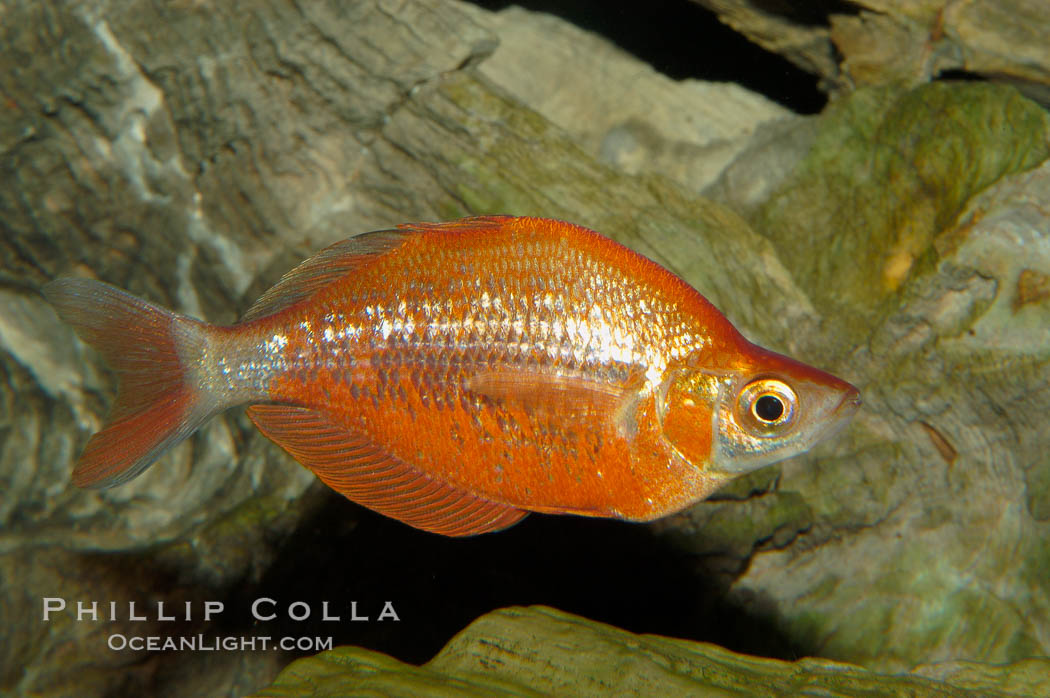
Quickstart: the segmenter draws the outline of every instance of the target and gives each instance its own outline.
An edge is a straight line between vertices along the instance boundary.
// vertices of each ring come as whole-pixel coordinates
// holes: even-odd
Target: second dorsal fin
[[[499,227],[511,218],[505,216],[483,216],[442,223],[403,224],[397,228],[364,233],[347,239],[323,249],[288,272],[272,287],[265,292],[246,312],[241,320],[245,322],[276,313],[310,296],[322,288],[399,246],[409,237],[431,231],[460,232],[472,230],[490,230]]]
[[[420,231],[412,229],[384,230],[361,234],[334,244],[322,250],[285,274],[274,286],[268,289],[247,311],[241,320],[245,322],[276,313],[308,297],[317,291],[401,244],[407,237]]]
[[[491,230],[501,226],[512,218],[505,216],[483,216],[440,223],[401,224],[397,229],[382,230],[360,234],[329,246],[304,261],[286,274],[248,309],[241,320],[245,322],[276,313],[310,296],[322,288],[399,246],[409,237],[431,231],[462,232],[477,230]]]

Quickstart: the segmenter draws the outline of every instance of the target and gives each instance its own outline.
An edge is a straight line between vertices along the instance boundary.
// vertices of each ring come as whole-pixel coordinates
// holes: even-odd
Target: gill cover
[[[662,384],[658,402],[658,415],[663,436],[679,455],[696,468],[702,467],[711,460],[713,439],[717,431],[720,396],[726,380],[713,373],[695,370],[679,370],[672,372]]]

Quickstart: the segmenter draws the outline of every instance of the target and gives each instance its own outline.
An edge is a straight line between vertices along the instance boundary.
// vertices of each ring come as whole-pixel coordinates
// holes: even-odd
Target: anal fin
[[[528,512],[480,497],[445,483],[382,451],[366,438],[334,423],[321,412],[305,408],[281,405],[253,405],[246,412],[262,432],[317,475],[325,484],[350,499],[377,512],[423,530],[448,536],[470,536],[507,528],[525,517]]]

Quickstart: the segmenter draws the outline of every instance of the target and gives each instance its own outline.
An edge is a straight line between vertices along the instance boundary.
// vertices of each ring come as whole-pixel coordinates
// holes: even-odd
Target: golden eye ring
[[[798,405],[798,396],[788,384],[775,378],[761,378],[752,381],[746,385],[740,393],[738,400],[738,415],[742,423],[752,432],[765,436],[780,435],[797,421]]]

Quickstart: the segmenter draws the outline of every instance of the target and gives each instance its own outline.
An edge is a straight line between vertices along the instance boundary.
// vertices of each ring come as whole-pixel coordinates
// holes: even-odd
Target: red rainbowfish
[[[327,248],[288,273],[232,327],[212,325],[159,308],[102,282],[67,277],[45,285],[44,295],[84,340],[99,350],[121,379],[118,396],[105,427],[90,439],[73,473],[75,485],[106,488],[134,477],[213,416],[242,403],[259,429],[335,490],[358,503],[418,528],[450,536],[467,536],[509,527],[531,511],[646,521],[671,514],[705,498],[728,479],[801,452],[846,423],[861,403],[857,389],[838,378],[750,343],[700,294],[666,269],[591,230],[553,219],[486,217],[361,234]]]

